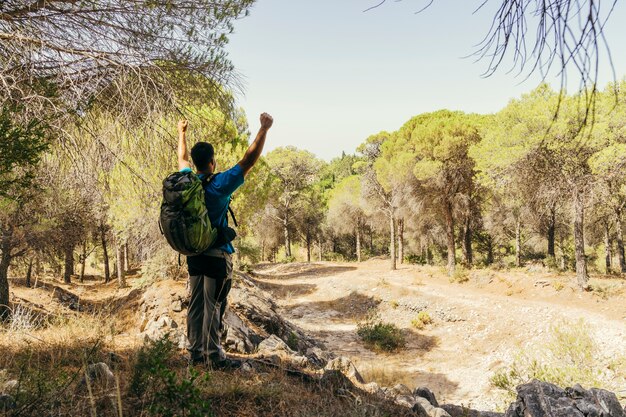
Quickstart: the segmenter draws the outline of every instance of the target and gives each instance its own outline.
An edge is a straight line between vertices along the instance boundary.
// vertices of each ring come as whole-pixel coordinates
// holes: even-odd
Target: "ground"
[[[443,402],[468,405],[480,409],[494,409],[498,396],[489,382],[489,377],[498,369],[509,364],[517,352],[535,348],[546,342],[551,326],[565,320],[570,322],[583,319],[597,342],[602,357],[612,357],[622,354],[626,341],[626,284],[622,279],[607,277],[593,279],[594,292],[582,293],[574,287],[574,276],[538,270],[493,271],[479,270],[469,272],[465,283],[452,283],[439,267],[400,265],[396,271],[389,271],[389,261],[372,260],[358,264],[341,264],[325,263],[289,265],[261,265],[256,268],[256,280],[263,287],[274,294],[286,317],[309,333],[323,340],[331,351],[352,358],[367,379],[388,385],[399,381],[411,386],[429,386]],[[384,321],[397,324],[409,334],[407,350],[392,354],[375,353],[364,347],[356,333],[356,325],[372,307],[377,307]],[[435,322],[421,330],[412,329],[411,322],[420,310],[426,310]],[[621,394],[626,395],[626,385]]]
[[[595,291],[583,293],[576,289],[574,275],[553,273],[537,267],[509,271],[475,270],[461,274],[465,282],[451,282],[441,268],[401,264],[396,271],[390,271],[387,260],[372,260],[361,263],[262,264],[255,266],[252,273],[253,280],[272,295],[284,316],[312,336],[324,342],[329,351],[352,359],[367,381],[375,381],[387,387],[400,382],[412,387],[425,385],[434,391],[441,403],[455,403],[486,410],[496,408],[499,394],[491,385],[489,379],[495,371],[509,365],[519,350],[532,351],[547,341],[551,326],[583,319],[587,328],[598,343],[597,357],[616,357],[624,354],[623,348],[626,344],[626,281],[619,277],[605,276],[594,278],[591,283]],[[25,288],[21,279],[11,279],[13,301],[50,313],[73,317],[64,332],[58,332],[59,326],[41,331],[0,332],[0,344],[14,353],[20,346],[37,344],[37,339],[45,338],[47,347],[55,344],[60,347],[86,335],[102,341],[108,349],[118,352],[137,350],[143,341],[138,336],[140,284],[145,284],[145,278],[135,274],[128,278],[129,288],[118,289],[115,281],[104,285],[99,277],[87,277],[85,283],[64,284],[52,279],[41,280],[36,289]],[[402,328],[407,337],[406,349],[391,354],[377,353],[366,348],[355,332],[358,324],[374,309],[381,318]],[[427,311],[434,322],[419,330],[410,324],[420,311]],[[168,286],[181,291],[184,281],[158,283],[164,295],[169,294]],[[626,385],[616,391],[623,401],[626,394]]]

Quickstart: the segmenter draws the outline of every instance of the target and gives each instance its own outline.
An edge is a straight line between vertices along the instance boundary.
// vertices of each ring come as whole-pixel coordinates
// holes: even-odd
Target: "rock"
[[[254,351],[261,338],[251,331],[245,324],[239,316],[238,316],[229,309],[228,308],[224,316],[225,338],[224,346],[230,350],[242,353],[250,353]]]
[[[319,382],[321,386],[330,389],[334,392],[341,390],[345,390],[349,391],[354,390],[355,387],[353,383],[345,374],[338,370],[332,369],[326,369],[321,377]]]
[[[449,413],[445,410],[441,408],[435,407],[425,398],[419,396],[415,396],[416,403],[414,405],[412,409],[418,416],[422,417],[451,417]]]
[[[368,393],[381,396],[384,395],[384,394],[379,385],[375,382],[372,382],[365,384],[360,387],[363,390]]]
[[[281,339],[277,335],[272,335],[260,343],[258,347],[258,353],[262,354],[266,354],[270,355],[278,353],[285,353],[291,356],[295,356],[296,353]]]
[[[399,395],[395,398],[395,402],[400,405],[409,408],[413,408],[417,401],[416,400],[412,395]]]
[[[445,410],[451,417],[504,417],[504,414],[500,413],[479,411],[460,406],[449,404],[441,405],[441,409]]]
[[[364,384],[364,380],[354,365],[351,360],[346,357],[338,357],[328,362],[328,363],[324,369],[331,370],[337,370],[341,372],[345,375],[352,381],[359,384]]]
[[[4,383],[4,384],[1,392],[6,393],[11,393],[16,390],[19,384],[20,383],[16,380],[10,380]]]
[[[392,389],[399,395],[405,395],[412,396],[413,394],[409,388],[405,385],[401,384],[396,384]]]
[[[80,385],[86,384],[87,378],[92,390],[95,389],[110,390],[116,388],[116,382],[115,377],[108,365],[102,362],[88,365],[85,374],[82,379]]]
[[[5,394],[0,394],[0,411],[6,412],[7,411],[15,408],[16,407],[16,403],[14,399],[11,395]]]
[[[415,396],[418,396],[427,399],[431,405],[435,407],[439,407],[439,405],[433,392],[429,389],[425,387],[416,387],[412,394]]]
[[[175,299],[172,305],[172,311],[175,312],[182,312],[183,308],[181,299]]]
[[[516,402],[511,404],[504,417],[626,417],[626,413],[622,408],[615,394],[605,390],[597,389],[586,390],[579,385],[564,390],[552,384],[535,380],[531,382],[517,387],[518,396]]]
[[[306,357],[308,358],[311,365],[322,368],[326,366],[328,361],[332,359],[328,352],[323,351],[320,347],[312,347],[306,350]]]

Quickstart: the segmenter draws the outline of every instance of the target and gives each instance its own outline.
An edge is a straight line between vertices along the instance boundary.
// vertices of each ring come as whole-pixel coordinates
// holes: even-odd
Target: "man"
[[[191,298],[187,314],[187,332],[190,360],[191,364],[206,364],[217,369],[237,368],[242,364],[238,361],[226,358],[220,344],[221,323],[226,306],[226,298],[231,288],[232,278],[232,256],[234,249],[230,242],[218,248],[212,248],[200,255],[187,258],[191,294]],[[206,142],[198,142],[191,150],[191,156],[198,175],[205,180],[205,201],[211,222],[214,227],[226,227],[228,223],[227,215],[232,193],[244,183],[244,178],[260,157],[265,143],[267,133],[273,123],[272,117],[266,113],[260,115],[261,127],[255,139],[246,152],[244,156],[235,166],[224,172],[216,173],[216,164],[213,146]],[[178,164],[181,172],[191,171],[186,144],[186,132],[188,124],[187,120],[181,120],[178,125],[179,138],[178,149]]]

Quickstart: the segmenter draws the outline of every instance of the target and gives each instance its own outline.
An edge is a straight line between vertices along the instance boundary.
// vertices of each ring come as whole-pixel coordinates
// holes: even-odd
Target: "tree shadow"
[[[317,285],[313,284],[295,284],[287,285],[268,282],[253,278],[249,278],[253,283],[261,289],[270,293],[275,297],[288,299],[295,296],[302,296],[311,294],[317,290]]]
[[[333,300],[302,303],[285,308],[291,313],[298,309],[305,310],[314,310],[324,312],[330,310],[338,313],[339,318],[344,319],[359,320],[365,318],[370,311],[377,308],[381,301],[380,299],[369,296],[353,291],[349,295]]]
[[[255,266],[251,274],[255,277],[266,279],[283,280],[308,277],[313,278],[321,278],[356,270],[357,268],[353,266],[327,265],[311,263],[309,264],[302,264],[264,264]]]

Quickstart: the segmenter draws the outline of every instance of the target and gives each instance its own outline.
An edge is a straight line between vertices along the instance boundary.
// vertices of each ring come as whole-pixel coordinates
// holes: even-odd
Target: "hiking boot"
[[[205,367],[207,366],[207,362],[206,358],[202,356],[203,357],[194,357],[188,358],[188,365],[191,367]]]
[[[242,364],[242,361],[234,359],[230,359],[225,357],[224,358],[218,354],[214,355],[209,355],[208,366],[214,370],[232,370],[241,368]]]

